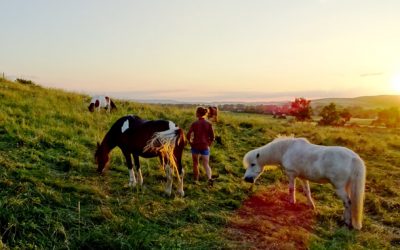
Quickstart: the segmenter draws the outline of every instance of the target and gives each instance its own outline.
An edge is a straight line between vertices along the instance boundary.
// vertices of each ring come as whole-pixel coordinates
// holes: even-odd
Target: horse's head
[[[259,163],[260,152],[254,150],[249,152],[244,156],[243,160],[243,164],[246,169],[245,175],[244,176],[244,180],[247,182],[254,183],[259,176],[261,175],[264,170],[264,166]]]
[[[95,154],[95,161],[98,166],[97,171],[101,174],[103,173],[105,169],[107,169],[109,161],[109,154],[98,142],[97,144],[97,148]]]
[[[89,104],[88,108],[90,112],[94,112],[94,103],[90,103],[90,106]]]

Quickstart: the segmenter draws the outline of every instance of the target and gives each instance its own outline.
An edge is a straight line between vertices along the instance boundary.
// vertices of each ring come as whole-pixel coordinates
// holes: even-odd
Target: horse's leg
[[[302,180],[304,192],[308,200],[310,206],[314,209],[315,209],[315,205],[311,196],[310,185],[309,187],[309,182],[310,181],[302,179],[304,180]]]
[[[168,196],[170,196],[172,191],[172,182],[173,170],[170,165],[170,162],[166,160],[163,161],[166,162],[165,169],[167,180],[167,182],[165,192],[166,192]]]
[[[134,161],[135,166],[137,171],[137,177],[138,181],[141,186],[143,185],[143,179],[140,166],[139,156],[135,155],[133,155]]]
[[[290,173],[288,173],[289,183],[289,200],[291,204],[295,204],[296,203],[296,199],[295,195],[296,189],[295,185],[296,183],[296,176],[294,174]]]
[[[344,186],[342,187],[336,188],[336,192],[337,194],[343,202],[345,208],[344,212],[344,216],[345,224],[349,227],[351,227],[351,202],[347,193]]]
[[[175,156],[175,162],[178,168],[178,172],[180,177],[179,184],[178,192],[181,196],[182,198],[184,195],[183,181],[184,179],[184,171],[181,160],[182,157],[183,147],[182,150],[178,149],[174,149],[176,150],[174,154]]]
[[[177,169],[182,171],[178,171],[180,175],[179,191],[178,189],[178,191],[181,196],[182,197],[183,197],[185,193],[184,192],[184,172],[183,168],[179,168]]]
[[[125,156],[127,165],[129,172],[129,186],[135,186],[136,184],[136,180],[134,172],[133,167],[132,161],[130,153],[126,152],[123,152],[124,156]]]

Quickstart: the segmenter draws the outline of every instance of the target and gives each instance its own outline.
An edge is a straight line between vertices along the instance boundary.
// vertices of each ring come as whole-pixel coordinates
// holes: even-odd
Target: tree
[[[378,117],[374,122],[373,120],[373,124],[384,124],[386,127],[391,128],[397,127],[400,121],[400,113],[398,108],[397,107],[394,107],[386,109],[383,110],[378,112]]]
[[[343,125],[349,121],[350,121],[350,120],[352,117],[352,115],[348,109],[345,109],[341,111],[339,115],[340,115],[341,119],[341,121],[343,122],[342,126]]]
[[[295,117],[297,121],[302,121],[311,120],[312,109],[310,105],[311,101],[304,98],[295,98],[295,101],[291,102],[290,109],[290,115],[294,116]]]
[[[318,123],[320,125],[336,125],[339,120],[339,115],[336,109],[336,105],[334,103],[330,103],[329,105],[323,107],[319,115],[322,117]]]
[[[320,125],[329,125],[340,126],[344,126],[346,122],[347,122],[352,118],[351,114],[348,109],[345,109],[341,111],[337,111],[335,103],[331,103],[328,105],[323,107],[319,115],[323,118],[317,123]]]

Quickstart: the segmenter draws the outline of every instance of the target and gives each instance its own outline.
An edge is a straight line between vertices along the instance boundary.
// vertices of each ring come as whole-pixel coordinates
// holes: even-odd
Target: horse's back
[[[93,96],[90,102],[90,105],[94,106],[94,108],[100,108],[107,107],[109,102],[109,98],[106,96]]]
[[[122,137],[126,136],[129,132],[131,130],[139,126],[143,123],[146,122],[139,117],[134,115],[128,115],[120,118],[114,123],[110,129],[109,134],[114,137]]]
[[[317,182],[324,182],[328,180],[333,182],[349,179],[354,167],[354,162],[362,161],[360,157],[353,151],[347,148],[339,146],[325,146],[312,144],[305,141],[298,140],[289,148],[284,156],[283,163],[284,167],[289,171],[293,171],[297,173],[299,177],[305,178]]]

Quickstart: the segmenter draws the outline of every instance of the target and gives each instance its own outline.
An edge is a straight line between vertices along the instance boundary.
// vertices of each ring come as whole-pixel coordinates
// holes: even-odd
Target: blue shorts
[[[210,151],[209,149],[201,150],[196,149],[192,148],[191,149],[192,154],[197,154],[206,155],[210,155]]]

